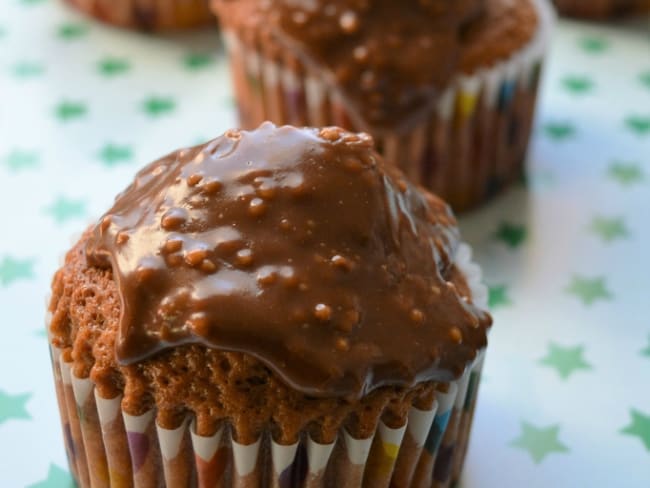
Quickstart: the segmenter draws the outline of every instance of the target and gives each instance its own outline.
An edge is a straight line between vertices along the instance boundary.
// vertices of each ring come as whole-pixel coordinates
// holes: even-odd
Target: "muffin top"
[[[471,295],[453,262],[460,236],[448,207],[441,200],[409,184],[398,170],[382,162],[369,135],[350,133],[338,128],[301,129],[264,124],[256,131],[232,131],[204,145],[174,153],[144,168],[90,233],[85,250],[88,266],[112,270],[118,286],[121,306],[115,356],[122,365],[133,364],[181,344],[200,344],[216,350],[246,352],[264,363],[292,387],[306,394],[321,396],[360,396],[383,385],[411,385],[420,381],[449,381],[459,377],[485,343],[491,318],[472,304]]]
[[[391,128],[408,124],[430,109],[456,69],[460,53],[460,32],[467,23],[477,18],[483,9],[485,0],[336,0],[326,1],[268,0],[215,0],[214,5],[226,28],[241,29],[244,33],[254,31],[261,35],[271,35],[301,58],[304,63],[317,69],[325,68],[324,75],[332,85],[340,89],[347,102],[356,108],[356,126],[364,128]]]
[[[506,59],[533,39],[540,21],[536,6],[532,0],[485,0],[485,7],[483,14],[464,28],[462,34],[462,49],[460,63],[460,71],[465,74],[472,74],[480,69],[488,68]]]

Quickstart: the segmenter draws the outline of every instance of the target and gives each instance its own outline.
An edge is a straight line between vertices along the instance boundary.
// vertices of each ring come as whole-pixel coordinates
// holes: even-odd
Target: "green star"
[[[629,232],[623,219],[621,218],[608,218],[597,216],[592,221],[590,229],[599,236],[606,242],[610,242],[619,238],[623,239],[629,237]]]
[[[31,393],[27,393],[15,395],[11,395],[0,390],[0,425],[8,420],[15,419],[22,419],[27,420],[32,418],[26,408],[26,404],[31,397]]]
[[[51,214],[56,222],[60,224],[64,223],[69,220],[85,216],[86,204],[83,200],[73,200],[62,197],[58,197],[46,210],[47,213]]]
[[[578,276],[574,276],[570,284],[566,290],[569,293],[574,295],[582,301],[584,305],[590,305],[599,300],[610,300],[612,297],[606,286],[604,278],[600,277],[591,279]]]
[[[562,81],[564,88],[571,93],[577,95],[583,94],[592,90],[594,85],[593,81],[589,78],[584,76],[566,76]]]
[[[583,357],[584,350],[584,346],[568,347],[563,347],[550,342],[547,355],[539,361],[540,363],[549,367],[555,368],[562,379],[565,380],[574,372],[581,369],[588,370],[592,369],[591,365],[586,362]]]
[[[514,249],[520,246],[525,240],[527,236],[527,231],[525,226],[502,222],[495,234],[495,238],[503,242],[511,248]]]
[[[98,66],[99,73],[103,76],[107,77],[111,77],[119,75],[128,72],[131,68],[130,62],[128,60],[119,58],[112,57],[108,57],[99,61]]]
[[[627,185],[640,182],[644,179],[645,175],[639,166],[635,164],[630,164],[619,162],[615,162],[610,165],[608,171],[609,177],[624,185]]]
[[[212,54],[204,53],[190,53],[184,57],[183,62],[185,68],[189,70],[194,71],[200,70],[209,66],[214,63],[215,59]]]
[[[521,427],[521,433],[519,437],[511,441],[510,445],[528,452],[532,458],[535,464],[539,464],[548,455],[554,452],[560,453],[569,451],[568,447],[561,443],[558,439],[559,429],[559,425],[550,426],[545,428],[539,428],[526,422],[522,422]]]
[[[13,66],[12,71],[15,76],[19,78],[26,78],[38,76],[43,74],[45,70],[42,64],[34,62],[23,61],[17,63]]]
[[[45,2],[47,0],[20,0],[20,3],[23,5],[27,5],[27,6],[31,5],[35,5],[40,4]]]
[[[647,88],[650,89],[650,71],[647,71],[640,74],[639,77],[640,82]]]
[[[156,117],[170,112],[174,110],[176,105],[175,101],[169,97],[159,97],[154,96],[147,98],[144,102],[143,107],[145,112],[152,117]]]
[[[608,44],[606,40],[601,37],[592,36],[588,36],[580,39],[579,43],[581,48],[586,52],[592,54],[598,54],[604,52],[608,48]]]
[[[53,464],[50,464],[47,476],[47,478],[39,482],[27,486],[26,488],[73,488],[76,486],[68,472]]]
[[[560,141],[569,139],[575,136],[576,132],[575,127],[571,123],[565,122],[551,122],[544,125],[543,129],[548,137],[554,140]]]
[[[16,281],[32,279],[34,276],[33,269],[34,261],[31,259],[26,259],[24,260],[12,258],[11,256],[5,256],[0,263],[0,285],[7,286]]]
[[[108,143],[100,150],[99,157],[103,164],[108,167],[112,167],[122,163],[129,162],[133,156],[133,151],[130,146],[122,145],[115,145],[111,143]]]
[[[39,162],[39,157],[38,153],[19,150],[14,150],[3,158],[5,163],[9,169],[14,172],[20,171],[20,170],[33,168],[38,166]]]
[[[648,341],[648,345],[646,348],[641,351],[641,355],[646,357],[650,358],[650,337],[649,335]]]
[[[58,27],[57,32],[58,37],[64,40],[72,40],[77,39],[87,34],[88,30],[87,25],[80,23],[63,23]]]
[[[4,38],[6,35],[6,30],[4,26],[0,25],[0,39]]]
[[[64,101],[55,106],[55,116],[60,120],[65,122],[71,120],[80,118],[84,116],[87,112],[87,107],[84,103],[80,102],[74,102]]]
[[[632,409],[630,412],[632,420],[631,424],[622,429],[621,433],[628,435],[639,437],[647,450],[650,451],[650,416],[646,415],[638,410]]]
[[[508,290],[506,286],[502,285],[498,285],[494,286],[489,286],[489,298],[488,296],[489,307],[492,309],[502,306],[506,306],[511,304],[511,301],[508,295]]]
[[[645,135],[650,133],[650,117],[644,116],[633,115],[625,118],[625,124],[628,129],[635,133],[639,135]]]

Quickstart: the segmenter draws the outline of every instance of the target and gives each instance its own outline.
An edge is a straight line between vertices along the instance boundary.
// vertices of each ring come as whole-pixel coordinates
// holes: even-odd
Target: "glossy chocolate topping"
[[[485,0],[217,0],[217,9],[225,19],[246,16],[247,20],[240,19],[243,24],[253,18],[258,19],[257,30],[268,29],[303,59],[308,66],[313,66],[328,78],[332,86],[337,86],[348,103],[355,107],[358,118],[356,125],[365,129],[399,126],[419,118],[419,114],[428,112],[454,72],[460,55],[460,33],[463,26],[480,14]]]
[[[476,308],[451,281],[458,272],[452,264],[459,233],[445,203],[407,183],[397,169],[387,166],[372,148],[372,139],[364,134],[353,134],[337,128],[299,129],[265,124],[255,131],[230,132],[202,146],[176,152],[144,168],[94,229],[85,251],[90,266],[112,267],[118,284],[122,308],[116,353],[121,364],[131,364],[177,344],[198,343],[222,350],[247,352],[261,360],[293,387],[309,395],[358,396],[385,384],[408,385],[425,380],[448,381],[459,376],[486,342],[486,329],[492,320]]]

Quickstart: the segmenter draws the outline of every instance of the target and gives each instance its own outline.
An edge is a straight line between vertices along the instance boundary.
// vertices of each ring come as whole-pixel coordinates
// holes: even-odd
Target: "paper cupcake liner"
[[[223,425],[210,437],[197,435],[192,419],[188,417],[175,429],[165,429],[157,424],[155,409],[135,417],[121,409],[122,397],[102,399],[90,378],[78,378],[62,353],[56,347],[51,347],[55,383],[71,472],[80,487],[178,487],[183,486],[203,488],[225,487],[248,488],[263,486],[275,488],[358,487],[363,485],[375,488],[402,487],[446,487],[459,478],[468,441],[484,355],[483,350],[472,365],[459,380],[441,386],[432,405],[426,411],[412,406],[403,426],[389,426],[381,420],[372,436],[363,439],[357,438],[342,427],[335,442],[321,445],[304,432],[294,445],[277,444],[267,432],[253,444],[245,445],[235,442],[229,425]],[[487,301],[487,289],[481,282],[480,268],[471,262],[471,249],[463,243],[457,252],[456,265],[464,273],[476,305],[484,307]]]
[[[224,41],[228,51],[241,124],[245,128],[254,128],[267,119],[277,124],[320,126],[336,125],[353,130],[369,132],[374,136],[378,149],[389,160],[398,164],[410,178],[435,192],[449,202],[456,211],[464,210],[483,202],[521,174],[531,131],[542,64],[554,22],[553,10],[546,0],[534,0],[540,19],[538,31],[529,43],[508,59],[492,67],[486,67],[471,75],[460,75],[452,82],[430,114],[413,127],[391,131],[373,129],[364,125],[335,88],[328,85],[321,74],[300,61],[298,57],[287,51],[270,47],[267,39],[250,39],[250,32],[246,32],[246,40],[235,30],[223,31]]]
[[[105,22],[127,28],[146,30],[169,30],[190,28],[215,23],[214,17],[209,10],[207,0],[65,0],[71,5],[93,17]]]
[[[645,12],[650,12],[650,0],[553,0],[559,12],[564,15],[583,18],[600,19],[617,16],[639,14]]]

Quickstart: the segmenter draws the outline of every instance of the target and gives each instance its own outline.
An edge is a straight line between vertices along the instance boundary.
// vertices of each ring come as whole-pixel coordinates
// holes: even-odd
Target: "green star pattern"
[[[143,108],[146,114],[155,117],[170,113],[175,109],[176,105],[175,101],[169,97],[161,97],[153,96],[146,99],[143,104]]]
[[[584,346],[567,347],[563,347],[554,343],[550,343],[548,349],[547,355],[539,361],[543,365],[555,369],[561,378],[565,380],[569,378],[571,374],[578,370],[588,370],[592,369],[591,365],[584,360]]]
[[[569,452],[569,448],[558,440],[560,426],[556,425],[544,428],[539,428],[527,422],[522,422],[521,427],[521,433],[519,437],[513,440],[510,444],[513,447],[521,449],[529,453],[535,464],[540,464],[550,453],[564,453]]]
[[[14,76],[25,79],[40,76],[45,72],[45,68],[42,64],[35,62],[23,61],[15,64],[12,69]]]
[[[604,52],[608,47],[608,42],[604,38],[600,37],[592,36],[583,37],[579,42],[582,49],[586,52],[592,54],[599,54]]]
[[[644,72],[639,75],[639,79],[642,84],[643,85],[649,89],[650,89],[650,71],[645,71],[647,72]]]
[[[22,280],[29,280],[33,278],[34,274],[33,270],[34,260],[30,259],[16,259],[10,256],[5,256],[0,263],[0,286],[8,286],[17,281]]]
[[[525,226],[506,222],[502,222],[499,227],[494,237],[513,249],[520,247],[523,244],[527,237],[527,231]]]
[[[637,134],[642,136],[650,133],[650,117],[634,115],[625,118],[625,124],[628,129],[633,132]]]
[[[112,57],[108,57],[99,61],[98,66],[98,70],[101,75],[105,77],[113,77],[127,73],[131,69],[131,65],[129,61],[125,59],[121,58]]]
[[[73,488],[76,486],[68,472],[53,464],[50,464],[47,476],[47,478],[39,482],[27,486],[26,488]]]
[[[566,76],[562,81],[563,86],[569,93],[577,95],[584,94],[592,90],[594,86],[594,82],[590,78],[583,76]]]
[[[64,40],[74,40],[82,37],[86,35],[88,31],[88,27],[84,24],[76,23],[65,23],[60,25],[57,31],[57,36]]]
[[[62,224],[70,220],[85,216],[86,211],[86,203],[82,200],[74,200],[63,197],[58,197],[46,210],[54,219],[57,223]]]
[[[77,102],[63,101],[56,106],[55,111],[55,115],[60,121],[64,122],[73,120],[81,118],[87,114],[87,108],[85,104],[81,102]]]
[[[26,408],[26,403],[30,400],[31,394],[27,393],[12,395],[0,390],[0,425],[9,420],[28,420],[32,418]]]
[[[27,169],[31,169],[37,167],[39,164],[40,159],[38,153],[29,151],[18,150],[14,150],[2,159],[10,171],[15,172]]]
[[[108,143],[103,147],[99,153],[99,158],[105,166],[110,167],[130,162],[133,157],[133,150],[131,146],[125,145],[119,145]]]
[[[623,219],[624,218],[609,218],[597,216],[592,221],[590,229],[604,241],[607,242],[611,242],[618,239],[624,239],[629,236],[629,232]]]
[[[493,309],[504,306],[511,305],[511,302],[508,293],[508,288],[504,285],[498,285],[494,286],[490,286],[489,288],[488,303],[490,308]]]
[[[560,141],[567,140],[574,137],[576,133],[576,129],[573,124],[566,122],[551,122],[544,125],[544,132],[549,138],[553,140]]]
[[[184,66],[189,70],[194,71],[200,70],[214,64],[215,60],[214,55],[210,53],[191,53],[186,55],[183,61]]]
[[[629,163],[615,162],[610,165],[608,169],[608,176],[623,185],[629,185],[643,181],[645,177],[644,173],[638,165],[633,163]]]
[[[647,415],[635,409],[630,410],[631,419],[631,423],[620,431],[622,434],[638,437],[649,452],[650,450],[650,416]]]
[[[566,291],[575,296],[582,301],[584,305],[592,305],[598,301],[607,300],[611,300],[612,296],[606,286],[605,279],[601,277],[593,278],[587,278],[579,276],[574,276]]]

